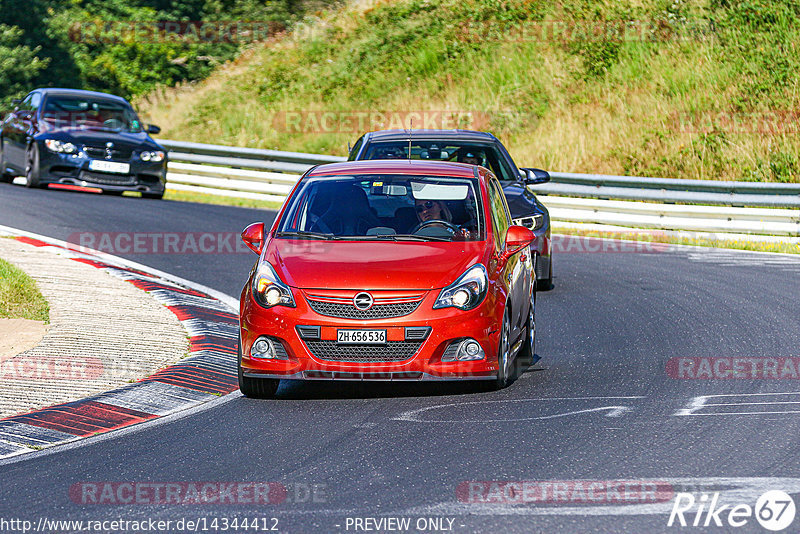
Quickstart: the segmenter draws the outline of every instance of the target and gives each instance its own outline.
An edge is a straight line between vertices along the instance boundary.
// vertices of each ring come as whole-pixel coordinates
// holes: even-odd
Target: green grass
[[[282,204],[278,202],[266,201],[253,199],[232,197],[201,193],[183,191],[167,190],[164,196],[164,200],[171,201],[189,202],[220,205],[250,208],[278,210]],[[141,194],[134,192],[125,192],[124,196],[140,197]]]
[[[674,236],[656,231],[641,230],[642,233],[612,232],[599,231],[560,227],[555,223],[552,230],[555,234],[618,239],[623,240],[674,244],[744,250],[762,252],[800,254],[800,244],[775,242],[757,242],[741,240],[716,240],[701,238],[691,238]]]
[[[278,210],[282,204],[278,202],[215,195],[184,191],[168,190],[163,198],[166,200],[212,204],[250,208]]]
[[[164,126],[163,136],[170,139],[342,155],[361,132],[356,128],[295,131],[280,123],[284,111],[395,112],[430,111],[479,112],[482,119],[462,126],[492,131],[505,142],[518,164],[553,170],[684,178],[800,182],[800,135],[796,114],[774,125],[789,131],[758,131],[756,119],[800,109],[800,2],[761,0],[623,0],[617,3],[594,0],[393,0],[323,14],[309,38],[287,38],[252,48],[235,61],[222,66],[205,82],[154,92],[136,103],[148,120]],[[566,22],[587,27],[603,21],[662,21],[659,32],[644,33],[641,39],[591,38],[572,33],[558,39],[510,38],[509,28]],[[691,34],[684,27],[705,28]],[[364,131],[384,126],[365,124]],[[732,115],[738,123],[725,122]],[[463,29],[477,27],[475,34]]]
[[[39,291],[34,280],[21,270],[8,262],[0,259],[0,318],[24,318],[49,323],[49,305]]]

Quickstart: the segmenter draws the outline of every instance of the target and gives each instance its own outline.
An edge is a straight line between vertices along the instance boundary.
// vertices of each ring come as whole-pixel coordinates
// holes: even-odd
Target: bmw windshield
[[[133,109],[126,103],[108,99],[80,97],[76,96],[56,95],[47,97],[41,114],[42,121],[52,128],[60,129],[65,128],[73,128],[99,130],[129,133],[139,133],[143,131],[142,124]]]
[[[480,192],[477,179],[398,175],[370,175],[306,178],[290,200],[278,228],[277,237],[308,239],[364,239],[405,241],[482,241],[485,233]]]
[[[369,143],[359,159],[364,160],[389,159],[405,159],[435,161],[447,161],[465,163],[484,166],[493,172],[500,181],[516,181],[518,178],[504,156],[493,144],[476,142],[464,142],[456,140],[442,141],[433,141],[413,140],[411,146],[411,153],[409,159],[409,141],[373,141]]]

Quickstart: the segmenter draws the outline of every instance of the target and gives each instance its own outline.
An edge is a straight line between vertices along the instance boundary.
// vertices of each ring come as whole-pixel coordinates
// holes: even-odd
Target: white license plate
[[[103,172],[126,174],[130,173],[130,164],[110,161],[96,160],[91,160],[88,166],[89,170]]]
[[[337,343],[344,344],[386,344],[386,330],[341,330],[337,330]]]

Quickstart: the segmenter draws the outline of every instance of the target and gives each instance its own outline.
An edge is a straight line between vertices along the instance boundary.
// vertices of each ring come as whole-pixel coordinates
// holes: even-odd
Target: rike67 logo
[[[712,494],[703,493],[697,498],[692,493],[677,493],[667,525],[671,526],[718,527],[742,527],[751,522],[753,518],[764,528],[771,531],[781,531],[789,527],[793,523],[796,513],[796,508],[792,497],[783,491],[777,490],[772,490],[764,493],[757,499],[754,506],[745,503],[729,504],[723,504],[719,502],[720,493],[716,492]]]

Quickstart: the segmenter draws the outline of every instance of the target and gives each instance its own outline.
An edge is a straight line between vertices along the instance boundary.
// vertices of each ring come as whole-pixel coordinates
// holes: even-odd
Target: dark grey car
[[[148,198],[163,198],[166,181],[167,152],[148,135],[160,131],[158,127],[143,125],[127,100],[113,95],[88,91],[50,88],[34,90],[16,104],[16,109],[7,116],[0,127],[0,178],[6,181],[13,176],[24,176],[27,187],[42,187],[52,184],[97,188],[105,192],[120,194],[125,191],[138,191]]]
[[[538,238],[532,246],[537,255],[535,266],[537,281],[537,289],[546,290],[552,287],[551,233],[549,212],[527,186],[548,182],[550,174],[539,169],[525,168],[519,169],[502,143],[491,133],[462,130],[384,130],[364,134],[352,147],[349,154],[349,160],[396,159],[405,159],[409,157],[409,139],[411,150],[410,158],[417,159],[466,162],[481,165],[491,170],[500,181],[514,222],[530,228]]]

